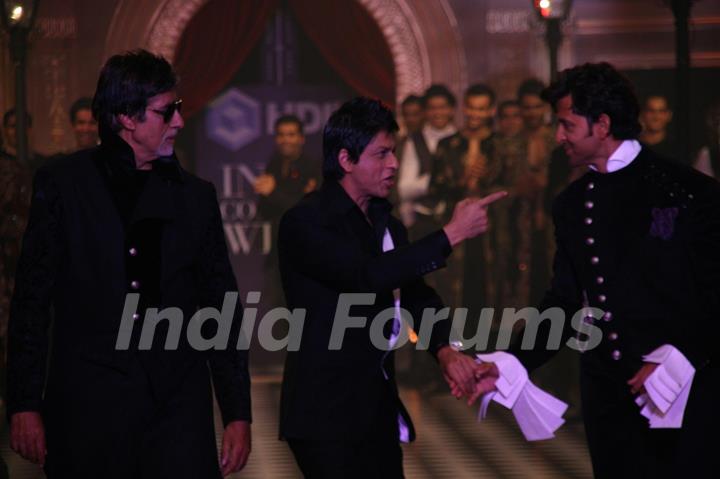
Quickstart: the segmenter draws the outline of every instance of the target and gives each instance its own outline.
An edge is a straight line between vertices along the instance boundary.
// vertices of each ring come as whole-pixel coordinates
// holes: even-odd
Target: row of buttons
[[[593,219],[590,215],[590,211],[594,208],[595,204],[593,201],[589,200],[584,203],[585,210],[589,210],[588,215],[584,220],[584,224],[590,227],[593,223]],[[611,357],[615,360],[620,360],[622,356],[621,352],[618,350],[612,350]],[[585,240],[586,246],[594,246],[596,243],[595,237],[589,236]],[[612,312],[608,311],[603,314],[602,319],[607,322],[611,321],[613,318]],[[594,267],[600,263],[600,257],[593,255],[590,259],[590,262]],[[619,336],[615,331],[609,333],[607,337],[611,341],[616,341]],[[597,285],[601,285],[605,283],[605,278],[599,274],[595,279]],[[606,303],[608,297],[604,294],[599,294],[597,298],[600,303]],[[594,189],[596,185],[592,182],[587,183],[587,190],[590,191]]]
[[[131,280],[130,285],[131,289],[135,291],[139,290],[140,286],[140,282],[137,280]],[[134,247],[130,247],[128,250],[128,254],[133,258],[137,256],[138,254],[138,249]],[[139,313],[134,313],[132,317],[134,321],[137,321],[140,317]]]

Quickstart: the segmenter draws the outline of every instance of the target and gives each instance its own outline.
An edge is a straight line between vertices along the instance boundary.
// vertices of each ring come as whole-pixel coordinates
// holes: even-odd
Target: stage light
[[[22,6],[18,6],[13,7],[10,15],[10,19],[13,24],[18,23],[21,19],[23,15],[23,10]]]
[[[569,15],[572,4],[572,0],[532,0],[532,4],[539,20],[545,24],[546,30],[545,35],[549,53],[551,81],[554,81],[557,75],[557,54],[559,46],[562,41],[563,35],[561,25],[566,20]]]
[[[568,16],[572,2],[572,0],[533,0],[533,6],[536,12],[541,19],[564,19]]]
[[[15,71],[15,109],[16,115],[17,157],[19,162],[27,166],[29,162],[29,155],[27,137],[26,75],[25,77],[27,46],[28,37],[32,29],[39,0],[0,0],[0,15],[3,27],[8,34],[9,38],[8,46]]]
[[[9,30],[20,28],[29,30],[32,26],[37,8],[38,0],[1,0],[2,10],[2,19],[4,27]]]

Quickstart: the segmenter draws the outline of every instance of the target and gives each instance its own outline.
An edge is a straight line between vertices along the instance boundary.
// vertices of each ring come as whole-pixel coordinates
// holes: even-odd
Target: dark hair
[[[399,128],[393,113],[390,108],[379,100],[365,97],[357,97],[345,103],[331,115],[323,130],[323,177],[327,180],[340,180],[345,174],[338,161],[338,156],[341,150],[345,149],[354,163],[358,161],[361,154],[374,137],[380,132],[395,133]]]
[[[108,59],[101,71],[92,105],[93,115],[98,122],[100,137],[119,132],[121,128],[116,115],[123,114],[130,116],[136,116],[143,121],[148,100],[152,97],[176,89],[178,78],[169,62],[161,56],[153,54],[142,49],[115,55]]]
[[[275,122],[274,125],[274,130],[276,133],[280,125],[287,124],[295,124],[298,128],[301,135],[304,135],[304,126],[301,120],[296,115],[290,114],[280,116]]]
[[[401,103],[401,107],[404,107],[411,104],[416,104],[422,107],[424,106],[423,103],[423,99],[422,97],[417,95],[411,94],[406,97]]]
[[[69,116],[71,124],[75,124],[77,113],[82,110],[92,110],[92,98],[88,97],[81,97],[74,101],[70,108]]]
[[[10,118],[12,118],[16,117],[16,110],[15,108],[11,108],[4,113],[3,118],[3,127],[7,127],[10,120]],[[29,112],[28,114],[26,111],[27,125],[28,127],[32,127],[32,117]]]
[[[588,63],[565,70],[560,73],[558,80],[543,91],[543,99],[548,102],[555,108],[560,99],[570,95],[572,99],[572,109],[576,114],[585,116],[590,124],[598,120],[601,114],[606,114],[610,119],[610,133],[617,139],[632,139],[637,137],[641,130],[641,126],[638,119],[639,111],[639,106],[632,84],[608,63],[603,62],[595,64]]]
[[[429,99],[435,97],[443,97],[448,103],[452,107],[456,107],[456,98],[449,89],[445,85],[439,84],[432,84],[425,92],[423,98],[423,107],[426,106]]]
[[[499,104],[497,111],[498,116],[502,116],[503,113],[505,109],[512,107],[520,108],[521,107],[520,103],[516,100],[505,100]]]
[[[478,83],[470,86],[466,89],[464,97],[466,98],[474,96],[488,96],[490,100],[490,104],[494,105],[496,100],[496,96],[494,90],[485,84]]]
[[[665,103],[668,109],[671,109],[669,100],[666,95],[665,95],[661,93],[653,93],[645,95],[640,103],[641,107],[641,110],[645,110],[647,108],[649,100],[653,98],[659,98],[665,101]]]
[[[524,96],[529,95],[541,97],[542,93],[545,88],[545,84],[537,78],[528,78],[521,83],[517,90],[516,95],[517,100],[521,101]]]

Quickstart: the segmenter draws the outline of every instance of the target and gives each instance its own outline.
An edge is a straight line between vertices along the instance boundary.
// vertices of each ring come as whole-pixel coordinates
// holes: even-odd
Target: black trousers
[[[291,438],[286,438],[298,465],[306,479],[403,479],[402,452],[399,441],[397,409],[388,402],[383,405],[370,434],[361,439],[343,440],[322,440]]]
[[[354,441],[288,439],[288,443],[299,466],[305,478],[310,479],[366,479],[370,478],[385,479],[398,479],[403,478],[402,461],[402,452],[397,439],[393,441],[385,441],[373,439],[358,440]]]
[[[595,478],[669,478],[688,477],[697,478],[714,477],[719,466],[718,455],[713,446],[718,424],[718,395],[715,391],[718,377],[716,369],[706,368],[696,373],[684,416],[683,427],[679,429],[650,429],[647,419],[642,416],[628,385],[618,382],[600,374],[593,374],[585,370],[581,376],[581,390],[585,427]]]
[[[46,460],[45,469],[48,479],[69,478],[75,479],[180,478],[221,478],[214,432],[212,393],[207,365],[201,361],[193,365],[178,388],[160,401],[157,396],[140,361],[134,360],[129,373],[86,362],[74,365],[81,370],[76,374],[64,374],[63,388],[52,388],[47,393],[43,414],[45,422],[48,454]]]

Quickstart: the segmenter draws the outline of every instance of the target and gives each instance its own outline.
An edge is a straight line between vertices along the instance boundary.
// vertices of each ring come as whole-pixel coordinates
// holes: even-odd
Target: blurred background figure
[[[256,179],[254,186],[255,192],[259,195],[258,210],[262,218],[271,223],[272,248],[266,259],[262,295],[263,303],[270,308],[284,305],[280,281],[276,248],[277,230],[280,219],[286,210],[293,206],[303,195],[317,188],[320,171],[320,166],[316,161],[304,155],[305,138],[303,124],[296,115],[284,115],[277,119],[274,126],[275,136],[275,151],[268,162],[265,172]]]
[[[516,100],[508,100],[501,103],[498,108],[498,132],[495,136],[493,150],[497,163],[502,167],[498,182],[499,186],[509,192],[510,196],[504,205],[506,215],[502,218],[506,231],[494,233],[500,235],[498,248],[503,251],[505,256],[502,289],[493,306],[497,308],[511,307],[519,309],[530,305],[530,279],[532,259],[532,245],[536,187],[528,160],[528,140],[524,130],[525,124],[520,103]]]
[[[720,99],[712,103],[705,112],[705,139],[704,144],[701,148],[694,163],[695,168],[704,173],[717,179],[720,179]]]
[[[425,112],[422,97],[415,95],[408,95],[403,101],[401,105],[402,128],[404,133],[403,136],[407,137],[420,131],[425,123]]]
[[[540,301],[550,277],[550,268],[552,244],[552,232],[548,222],[549,213],[545,200],[545,191],[548,186],[548,173],[551,155],[556,146],[553,129],[548,122],[550,108],[541,96],[545,86],[541,81],[535,78],[529,78],[521,83],[517,91],[517,100],[520,104],[524,123],[524,133],[527,143],[527,173],[522,180],[521,189],[532,204],[532,243],[530,289],[530,301]]]
[[[3,140],[2,149],[0,155],[12,159],[16,159],[17,155],[16,116],[14,107],[4,113],[3,118]],[[32,171],[36,170],[43,163],[46,158],[30,149],[28,165],[23,165]],[[33,122],[31,114],[27,114],[27,132],[28,138],[32,138],[32,124]]]
[[[518,101],[514,100],[507,100],[502,102],[501,102],[497,109],[498,123],[498,135],[505,138],[510,138],[517,137],[522,132],[524,125],[521,107]]]
[[[11,299],[14,287],[15,272],[20,252],[22,238],[27,222],[31,196],[31,171],[28,165],[21,164],[16,157],[15,119],[13,109],[5,114],[3,125],[3,139],[0,150],[0,408],[4,403],[6,384],[5,378],[6,374],[5,361],[6,357],[7,329]],[[0,459],[0,477],[2,477],[2,463]]]
[[[400,218],[408,229],[411,240],[419,239],[440,227],[434,218],[436,205],[428,196],[435,151],[440,140],[456,133],[457,129],[453,123],[456,101],[455,97],[445,85],[435,84],[426,89],[423,99],[425,122],[421,129],[409,135],[400,157],[398,188]]]
[[[678,161],[678,151],[677,144],[668,128],[673,118],[673,113],[669,106],[667,98],[665,96],[657,94],[648,96],[642,104],[640,119],[643,129],[639,137],[639,141],[660,155],[666,158]]]
[[[398,136],[396,144],[396,156],[400,162],[403,157],[405,148],[411,136],[419,134],[425,122],[425,112],[423,98],[420,96],[412,94],[407,96],[402,102],[400,107],[401,125],[401,130]],[[395,206],[398,202],[397,187],[391,192],[390,200]]]
[[[499,173],[499,169],[492,152],[493,123],[496,96],[493,90],[485,84],[474,84],[466,90],[463,100],[464,123],[460,131],[439,141],[434,157],[430,188],[430,203],[434,205],[436,223],[448,221],[457,202],[468,196],[485,196],[494,190],[494,183]],[[493,286],[489,286],[484,277],[486,262],[483,246],[492,242],[493,231],[489,231],[486,235],[472,239],[455,248],[453,257],[449,258],[447,268],[432,274],[427,278],[439,290],[447,305],[455,307],[466,307],[473,309],[469,302],[488,300],[480,291],[484,291],[487,285],[493,289],[500,279],[491,281]],[[494,231],[503,229],[503,225],[496,224],[497,218],[492,218]],[[502,205],[493,209],[492,214],[502,209]],[[472,328],[470,320],[467,325]]]
[[[70,109],[70,120],[75,138],[77,149],[82,149],[91,148],[97,145],[99,139],[97,121],[93,118],[92,111],[92,99],[88,97],[81,97],[74,102]]]

